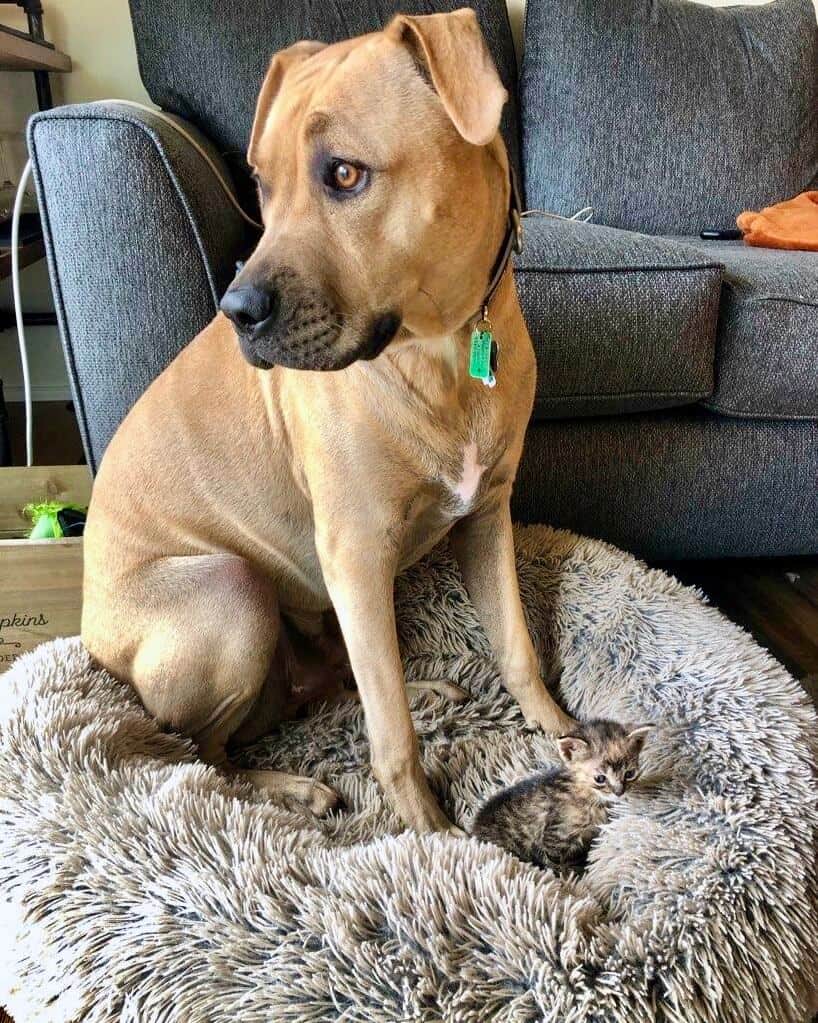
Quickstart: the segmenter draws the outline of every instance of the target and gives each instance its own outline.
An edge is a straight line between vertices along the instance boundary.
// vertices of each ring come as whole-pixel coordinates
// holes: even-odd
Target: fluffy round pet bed
[[[556,651],[563,666],[561,696],[575,714],[662,723],[645,748],[648,779],[630,791],[594,846],[584,876],[564,881],[476,840],[402,833],[371,778],[363,719],[356,703],[320,709],[249,751],[250,762],[312,775],[340,788],[349,809],[321,822],[296,807],[283,807],[199,764],[189,743],[160,732],[127,689],[91,664],[77,640],[56,641],[23,658],[0,682],[0,998],[19,1023],[78,1020],[201,1023],[464,1021],[801,1023],[813,1008],[818,930],[816,871],[816,716],[796,683],[777,663],[691,590],[604,544],[537,527],[518,532],[519,573],[532,631],[541,650]],[[499,683],[481,632],[445,547],[397,582],[397,600],[407,676],[448,678],[471,690],[472,700],[456,706],[433,694],[411,698],[426,770],[449,813],[465,827],[484,794],[556,757],[553,741],[528,729]]]

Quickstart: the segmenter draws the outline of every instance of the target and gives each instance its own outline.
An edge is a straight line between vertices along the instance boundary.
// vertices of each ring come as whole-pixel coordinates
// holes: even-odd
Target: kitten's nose
[[[623,795],[625,787],[621,781],[618,781],[611,783],[612,790],[617,797]]]

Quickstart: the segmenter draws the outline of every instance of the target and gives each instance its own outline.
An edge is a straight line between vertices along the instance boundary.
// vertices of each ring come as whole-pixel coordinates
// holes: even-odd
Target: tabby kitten
[[[606,720],[593,720],[579,725],[572,733],[559,737],[558,744],[563,764],[532,776],[494,794],[478,811],[472,829],[473,836],[505,848],[521,859],[559,870],[581,865],[601,824],[607,820],[609,804],[619,798],[639,775],[639,758],[645,738],[654,725],[629,726]]]

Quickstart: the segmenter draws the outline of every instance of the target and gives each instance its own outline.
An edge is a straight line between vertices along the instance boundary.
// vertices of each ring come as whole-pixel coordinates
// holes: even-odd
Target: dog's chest
[[[465,515],[470,511],[478,493],[484,475],[488,467],[481,459],[478,443],[474,440],[470,440],[464,446],[462,452],[462,462],[459,468],[459,473],[448,477],[443,474],[442,481],[443,485],[455,507],[455,511]]]
[[[471,429],[467,429],[457,438],[439,448],[429,468],[429,483],[436,497],[442,515],[456,520],[473,512],[496,481],[498,465],[506,452],[505,432],[494,423],[488,424],[484,422]]]
[[[511,455],[518,450],[525,409],[514,401],[511,389],[500,386],[492,390],[475,383],[448,397],[446,402],[405,408],[393,434],[395,461],[392,478],[397,489],[402,491],[396,525],[402,565],[410,564],[437,543],[457,521],[475,513],[498,485],[510,483],[516,470],[516,461]]]
[[[497,455],[494,444],[482,446],[477,439],[468,439],[435,459],[431,459],[423,478],[405,507],[401,527],[401,564],[410,565],[442,539],[456,521],[473,512],[490,486]]]

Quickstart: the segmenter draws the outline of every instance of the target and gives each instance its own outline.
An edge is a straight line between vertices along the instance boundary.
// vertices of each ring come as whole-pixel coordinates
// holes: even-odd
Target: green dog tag
[[[472,378],[479,379],[487,386],[491,387],[495,385],[493,350],[495,348],[491,331],[487,330],[480,330],[475,328],[471,336],[470,358],[469,365],[469,373]]]

